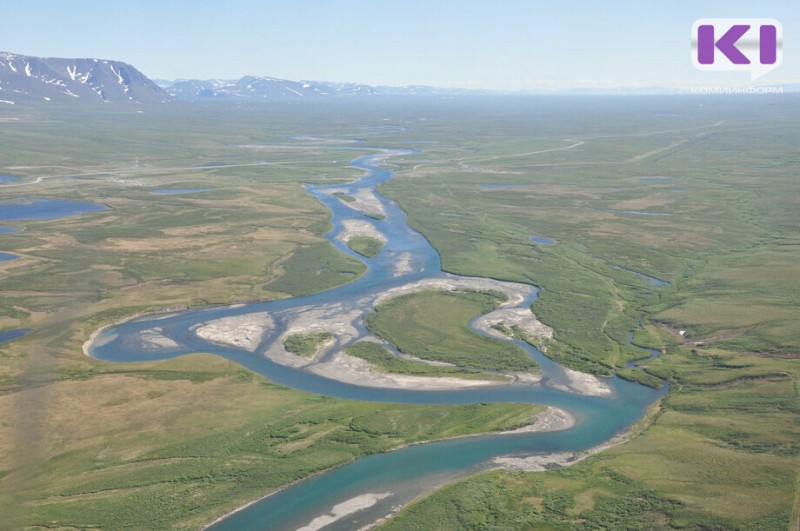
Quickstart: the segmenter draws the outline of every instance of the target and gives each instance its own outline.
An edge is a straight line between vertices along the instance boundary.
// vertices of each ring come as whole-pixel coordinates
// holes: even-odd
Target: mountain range
[[[268,77],[245,76],[238,80],[201,80],[153,81],[129,64],[119,61],[96,59],[45,58],[0,52],[0,104],[14,104],[28,102],[49,102],[54,101],[92,103],[139,104],[166,103],[172,101],[266,101],[290,99],[320,99],[338,97],[356,97],[390,95],[455,95],[466,91],[423,86],[395,87],[375,87],[358,83],[337,83],[314,81],[293,81]]]
[[[44,58],[0,52],[0,104],[12,104],[39,101],[76,101],[98,103],[122,103],[139,104],[162,103],[172,99],[168,94],[151,80],[131,65],[119,61],[92,59]]]
[[[55,101],[96,104],[161,104],[177,101],[263,102],[288,100],[395,96],[450,96],[500,94],[496,91],[447,88],[416,85],[399,87],[385,86],[374,86],[358,83],[338,83],[315,81],[293,81],[269,77],[246,76],[236,80],[199,80],[153,81],[129,64],[120,61],[93,59],[44,58],[0,52],[0,107],[19,103]],[[693,93],[688,89],[653,87],[618,87],[604,89],[596,88],[530,91],[517,94],[629,95],[644,94],[684,94]],[[796,85],[778,86],[788,92],[797,92],[800,87]]]
[[[293,81],[269,77],[245,76],[238,80],[180,80],[172,81],[158,80],[157,83],[171,96],[177,100],[192,101],[266,101],[280,99],[297,99],[301,98],[312,99],[339,97],[434,95],[451,96],[456,95],[489,93],[489,91],[481,91],[458,89],[450,89],[416,85],[399,87],[385,86],[373,86],[360,83],[338,83],[319,81]]]

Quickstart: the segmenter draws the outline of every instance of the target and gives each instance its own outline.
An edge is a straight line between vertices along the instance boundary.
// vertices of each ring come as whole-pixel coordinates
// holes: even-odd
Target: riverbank
[[[504,469],[513,471],[538,472],[566,466],[571,466],[591,456],[607,449],[627,442],[644,431],[651,423],[660,406],[660,399],[647,409],[643,418],[626,430],[600,444],[578,452],[559,452],[518,457],[513,456],[493,458],[492,462],[497,469]],[[559,410],[551,415],[558,422]]]
[[[392,493],[366,493],[349,499],[335,505],[326,513],[313,519],[307,525],[298,529],[317,530],[345,516],[370,507],[382,499],[388,497]],[[577,420],[573,415],[564,409],[548,406],[545,411],[537,414],[533,422],[527,426],[512,430],[496,432],[496,434],[531,433],[539,433],[559,431],[569,429],[575,425]],[[348,465],[344,463],[335,467],[317,472],[308,477],[299,479],[254,500],[248,502],[218,518],[200,529],[204,530],[210,528],[235,514],[313,477],[317,477]],[[413,446],[426,444],[433,441],[420,441],[402,445],[383,453],[389,453]],[[437,440],[451,440],[475,437],[487,434],[473,434],[442,438]],[[389,516],[369,524],[365,528],[370,528]],[[403,508],[395,507],[393,512]]]
[[[98,336],[106,330],[124,323],[129,322],[141,317],[148,317],[149,320],[155,320],[166,319],[182,311],[188,310],[188,307],[171,307],[149,312],[138,312],[128,316],[118,319],[113,322],[94,330],[86,341],[82,345],[81,349],[84,355],[88,357],[93,358],[90,352],[91,345],[97,340]]]

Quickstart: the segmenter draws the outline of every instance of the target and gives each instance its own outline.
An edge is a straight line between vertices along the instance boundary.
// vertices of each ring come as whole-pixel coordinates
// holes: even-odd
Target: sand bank
[[[576,425],[577,421],[574,415],[563,409],[551,406],[547,406],[546,410],[538,415],[534,423],[517,429],[501,432],[505,434],[514,433],[522,433],[545,432],[560,431],[569,429]]]
[[[373,368],[373,366],[363,359],[348,355],[343,352],[337,352],[327,361],[309,366],[309,371],[322,376],[342,382],[360,386],[399,389],[432,390],[449,390],[501,385],[504,381],[494,380],[475,380],[453,377],[415,376],[381,372]]]
[[[440,278],[431,278],[413,282],[387,290],[376,298],[374,304],[377,305],[389,299],[417,291],[429,289],[451,291],[463,290],[484,291],[498,291],[503,293],[507,296],[508,300],[502,303],[499,308],[507,308],[519,305],[525,298],[533,294],[535,288],[529,285],[484,278],[472,277],[459,277],[448,275]]]
[[[252,352],[257,348],[265,334],[274,327],[274,322],[268,314],[263,312],[226,317],[203,323],[190,328],[198,337],[211,342],[245,349]]]
[[[351,219],[347,219],[342,222],[343,230],[337,235],[337,239],[344,242],[348,242],[353,236],[365,236],[377,239],[385,243],[387,239],[381,232],[377,230],[373,224],[365,220]]]
[[[412,262],[413,257],[412,253],[408,252],[404,252],[399,254],[394,257],[394,269],[393,276],[396,278],[409,273],[413,272],[414,268]]]
[[[158,351],[164,349],[177,348],[180,346],[173,340],[163,335],[163,330],[160,328],[153,328],[151,329],[143,330],[139,336],[142,348],[147,351]]]
[[[613,391],[609,384],[598,377],[593,375],[579,372],[571,369],[563,368],[564,373],[568,380],[568,384],[553,384],[553,387],[570,392],[574,392],[582,395],[597,396],[604,396],[612,394]]]
[[[475,328],[498,338],[507,338],[507,336],[501,332],[491,327],[498,324],[504,325],[509,328],[516,326],[523,330],[530,338],[543,338],[550,339],[553,335],[553,329],[545,325],[536,319],[531,310],[527,308],[499,308],[477,319],[473,324]]]
[[[358,189],[354,194],[349,194],[346,188],[327,189],[324,193],[334,196],[340,195],[344,195],[354,199],[346,201],[340,198],[340,200],[347,206],[362,213],[367,214],[386,216],[386,211],[384,206],[380,199],[376,196],[373,190],[367,189]]]
[[[495,468],[501,468],[510,470],[535,472],[570,466],[583,460],[590,456],[612,447],[626,442],[639,433],[645,424],[641,421],[626,431],[616,435],[603,443],[579,452],[562,452],[547,454],[539,454],[522,457],[496,457],[491,461]],[[643,422],[648,422],[646,415]]]
[[[341,519],[346,516],[367,508],[374,506],[378,501],[392,495],[391,491],[384,493],[368,493],[357,496],[334,506],[329,513],[318,517],[313,520],[308,524],[297,529],[297,531],[316,531],[328,525]]]

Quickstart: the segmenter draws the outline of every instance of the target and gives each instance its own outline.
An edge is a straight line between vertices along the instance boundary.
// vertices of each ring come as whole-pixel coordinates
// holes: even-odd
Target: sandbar
[[[606,396],[613,393],[611,386],[596,376],[566,368],[562,368],[568,380],[568,384],[552,384],[555,388],[567,391],[575,392],[582,395],[595,396]]]
[[[365,236],[377,239],[385,243],[387,239],[381,232],[377,230],[373,224],[365,220],[353,219],[347,219],[342,222],[343,229],[336,238],[347,243],[353,236]]]
[[[563,409],[548,405],[545,411],[537,415],[536,420],[532,424],[513,430],[509,430],[501,433],[505,434],[518,433],[549,432],[568,430],[577,424],[577,420],[574,415]]]
[[[210,342],[242,348],[252,352],[257,348],[265,334],[275,326],[271,317],[265,312],[232,316],[201,323],[190,329],[199,337]]]
[[[329,513],[315,518],[308,524],[297,529],[297,531],[316,531],[341,519],[346,516],[367,508],[374,506],[378,501],[391,495],[391,492],[383,493],[368,493],[357,496],[334,506]]]
[[[380,199],[375,194],[371,189],[358,189],[355,193],[349,194],[347,189],[343,188],[337,188],[324,191],[324,193],[334,196],[341,194],[349,195],[353,200],[346,201],[339,199],[347,206],[365,214],[370,214],[386,216],[386,211],[384,206]]]

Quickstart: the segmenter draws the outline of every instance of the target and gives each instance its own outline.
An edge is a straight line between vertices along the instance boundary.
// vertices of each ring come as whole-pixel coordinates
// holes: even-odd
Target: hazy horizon
[[[0,24],[0,48],[7,52],[44,57],[89,57],[125,61],[155,79],[237,79],[249,75],[296,80],[311,80],[397,86],[413,85],[506,91],[658,87],[689,88],[696,86],[752,86],[747,73],[700,72],[690,62],[692,23],[704,17],[774,18],[782,22],[785,38],[783,65],[756,82],[760,85],[800,84],[800,40],[791,37],[800,33],[800,7],[794,2],[778,0],[756,6],[750,2],[706,2],[701,5],[625,1],[612,4],[508,1],[504,2],[409,1],[402,4],[353,0],[338,2],[304,1],[289,4],[246,1],[230,6],[209,2],[157,2],[149,0],[110,5],[92,0],[71,5],[49,0],[34,0],[7,6]]]

